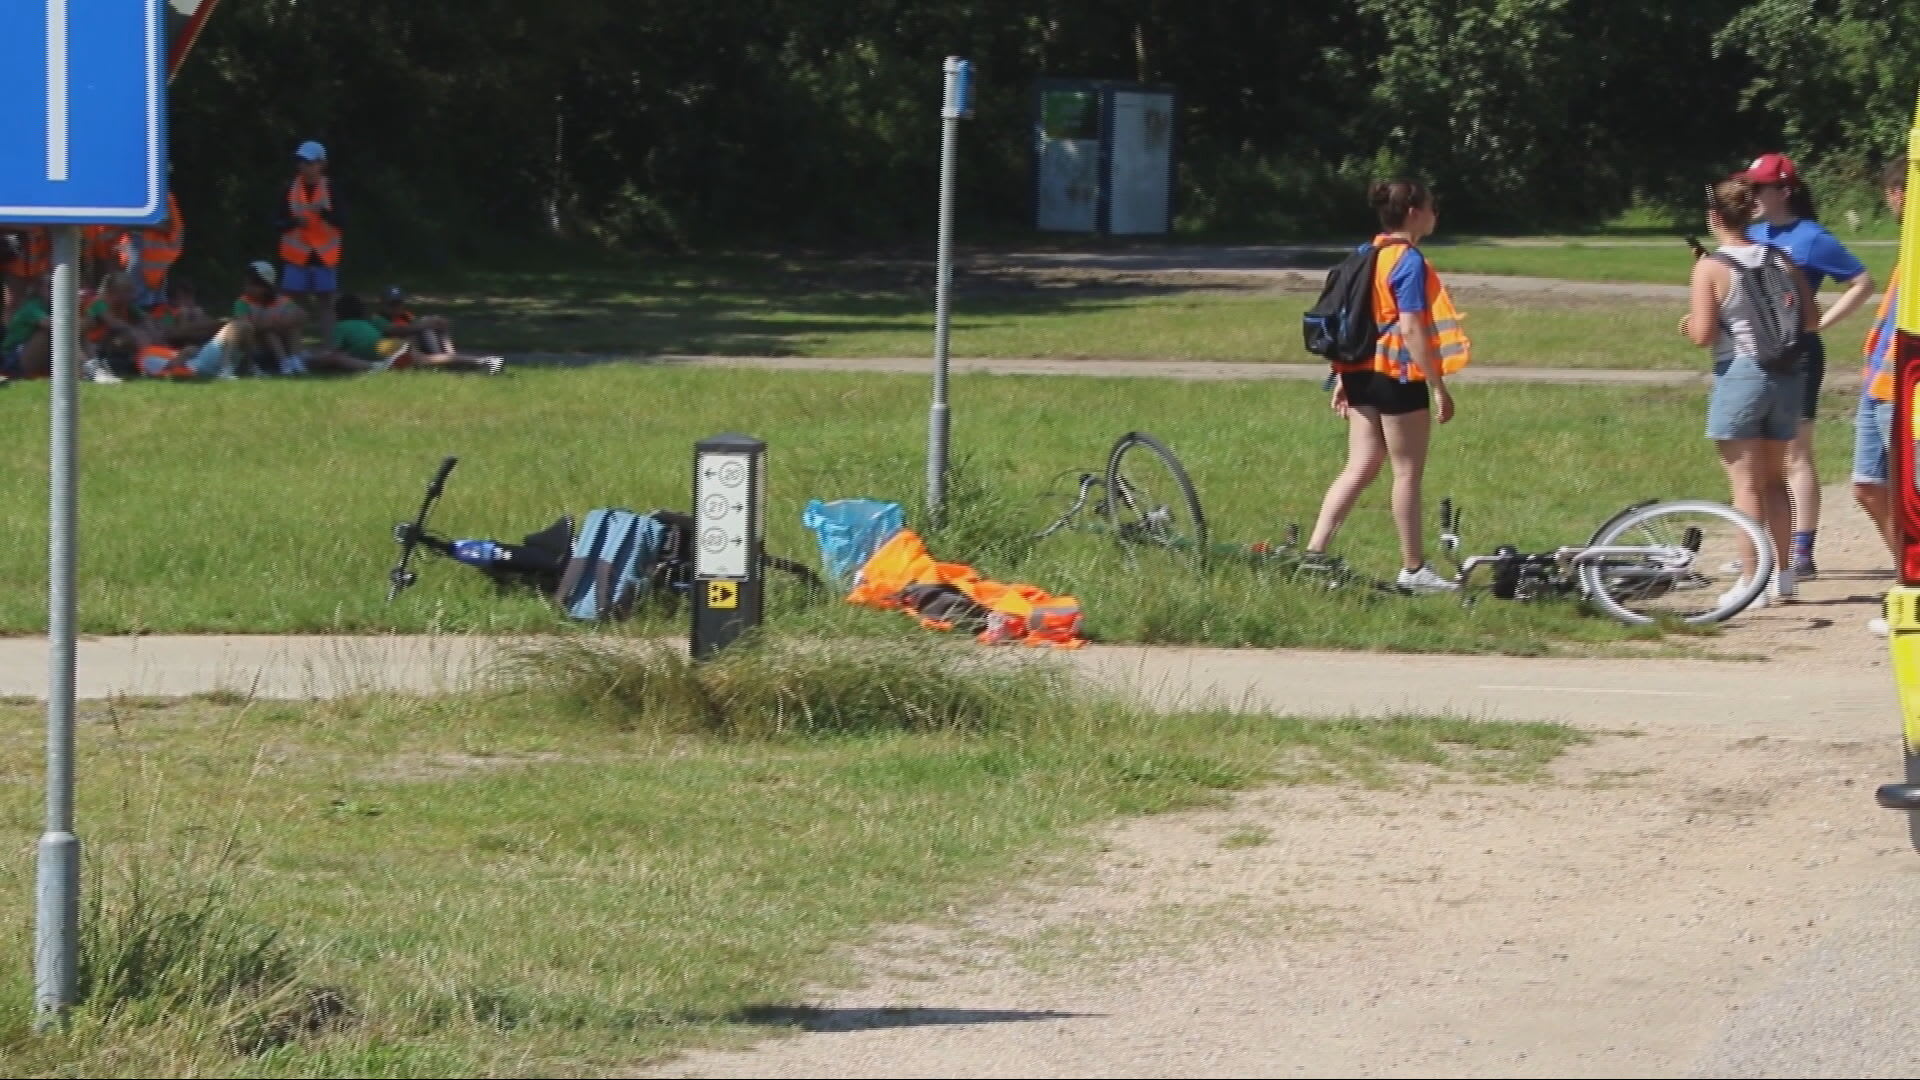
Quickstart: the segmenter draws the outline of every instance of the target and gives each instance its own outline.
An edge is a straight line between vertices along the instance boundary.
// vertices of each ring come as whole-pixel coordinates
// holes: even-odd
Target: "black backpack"
[[[1330,270],[1317,303],[1304,314],[1302,320],[1303,337],[1306,350],[1334,362],[1359,363],[1373,355],[1380,332],[1373,313],[1373,288],[1377,261],[1381,253],[1398,246],[1407,246],[1405,241],[1396,240],[1382,246],[1373,246],[1354,252]]]

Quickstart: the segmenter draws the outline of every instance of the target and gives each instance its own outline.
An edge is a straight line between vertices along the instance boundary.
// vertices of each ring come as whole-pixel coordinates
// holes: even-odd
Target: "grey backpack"
[[[1722,317],[1744,317],[1754,334],[1756,363],[1765,371],[1774,374],[1789,374],[1801,369],[1809,347],[1797,284],[1793,277],[1801,272],[1784,250],[1768,245],[1758,267],[1750,269],[1722,251],[1711,256],[1729,268],[1738,284],[1732,309]]]

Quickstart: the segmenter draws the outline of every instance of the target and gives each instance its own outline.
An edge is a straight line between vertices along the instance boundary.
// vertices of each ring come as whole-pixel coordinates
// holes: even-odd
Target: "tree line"
[[[1435,184],[1453,227],[1549,228],[1601,221],[1634,204],[1681,206],[1706,178],[1773,148],[1800,158],[1831,202],[1903,150],[1920,66],[1920,5],[1902,0],[1177,0],[758,0],[225,0],[171,89],[174,174],[195,249],[231,257],[267,251],[299,141],[326,142],[357,253],[415,263],[500,259],[548,234],[616,246],[876,242],[928,236],[936,181],[942,57],[963,54],[976,65],[977,114],[963,126],[959,209],[968,226],[1017,230],[1032,217],[1033,82],[1042,76],[1103,78],[1169,85],[1180,94],[1178,204],[1182,227],[1226,233],[1323,234],[1367,227],[1359,185],[1368,176],[1406,170]]]

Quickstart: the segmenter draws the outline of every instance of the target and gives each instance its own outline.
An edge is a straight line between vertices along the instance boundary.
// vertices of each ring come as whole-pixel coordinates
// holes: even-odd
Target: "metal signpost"
[[[952,274],[951,242],[954,163],[958,120],[972,115],[972,71],[970,61],[952,55],[944,61],[945,82],[943,103],[938,217],[934,375],[933,398],[930,415],[927,478],[927,509],[930,520],[938,523],[944,508],[950,425],[948,382],[950,323],[949,317]]]
[[[0,223],[53,227],[49,554],[49,678],[47,724],[46,826],[38,846],[35,974],[37,1014],[42,1024],[58,1017],[75,1000],[78,972],[80,850],[74,823],[73,739],[76,662],[74,603],[76,492],[76,419],[75,278],[80,224],[110,224],[130,227],[155,223],[165,215],[164,67],[160,0],[12,0],[0,6],[0,66],[26,84],[15,106],[0,111],[0,144],[16,154],[0,174]],[[35,108],[30,87],[44,81],[44,108]]]
[[[762,622],[764,593],[765,441],[741,434],[722,434],[697,443],[694,463],[693,548],[695,557],[690,654],[695,661],[707,659]]]

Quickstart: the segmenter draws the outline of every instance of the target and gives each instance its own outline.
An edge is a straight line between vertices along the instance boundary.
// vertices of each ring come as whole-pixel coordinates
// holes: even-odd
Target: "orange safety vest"
[[[1371,361],[1333,364],[1335,372],[1377,371],[1405,381],[1424,381],[1425,377],[1413,359],[1399,326],[1400,312],[1390,282],[1392,272],[1413,246],[1383,234],[1373,238],[1374,247],[1396,246],[1390,257],[1385,251],[1376,261],[1373,288],[1373,308],[1380,335]],[[1463,326],[1464,315],[1457,309],[1430,261],[1425,268],[1428,309],[1423,315],[1427,326],[1427,339],[1440,364],[1443,376],[1453,374],[1469,364],[1471,347]]]
[[[139,230],[132,234],[130,243],[133,266],[145,288],[155,294],[163,294],[170,268],[180,258],[184,237],[184,226],[173,193],[168,191],[168,216],[157,225]]]
[[[310,190],[301,178],[296,177],[289,188],[288,197],[289,214],[295,223],[294,227],[283,234],[279,250],[282,260],[289,265],[308,266],[315,256],[321,264],[329,268],[338,268],[341,256],[341,231],[320,217],[320,211],[331,211],[333,207],[328,178],[322,177]]]
[[[1897,302],[1896,297],[1899,268],[1896,262],[1892,278],[1895,283],[1887,288],[1877,311],[1874,323],[1863,345],[1864,366],[1862,374],[1865,395],[1882,403],[1892,403],[1895,390],[1895,373],[1887,362],[1891,356],[1896,333],[1894,309]]]
[[[179,360],[180,350],[165,345],[147,345],[139,351],[136,362],[137,369],[146,377],[161,378],[193,379],[198,377],[196,372],[187,364]]]
[[[96,275],[110,267],[123,271],[132,266],[132,245],[129,235],[110,226],[88,226],[83,229],[83,255]]]
[[[1087,643],[1080,635],[1081,610],[1073,596],[1056,596],[1032,585],[1010,585],[983,579],[970,565],[938,562],[928,552],[919,534],[904,528],[877,549],[858,573],[857,584],[847,598],[848,603],[885,610],[908,610],[906,593],[914,586],[947,586],[987,612],[986,627],[976,638],[984,644],[1016,643],[1072,649]],[[922,625],[931,629],[952,630],[952,621],[915,614]]]
[[[18,255],[12,262],[9,271],[14,276],[22,278],[42,277],[51,273],[53,260],[50,230],[42,226],[19,230],[21,239]]]

